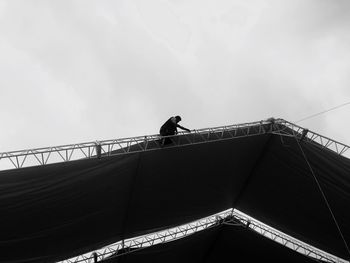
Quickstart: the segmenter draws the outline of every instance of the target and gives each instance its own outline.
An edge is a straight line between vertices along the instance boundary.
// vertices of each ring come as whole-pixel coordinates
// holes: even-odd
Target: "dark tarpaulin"
[[[205,263],[228,262],[274,262],[278,263],[282,262],[287,263],[316,263],[315,259],[305,256],[263,236],[251,230],[241,226],[223,225],[219,225],[171,242],[156,245],[133,251],[130,253],[121,255],[102,261],[104,263],[137,263],[144,262],[161,263],[165,262],[170,263]]]
[[[295,138],[274,136],[260,162],[256,165],[249,181],[249,185],[236,203],[236,208],[265,223],[321,249],[343,258],[349,259],[349,254],[320,190],[302,153],[300,148],[301,146],[308,160],[335,217],[347,244],[350,244],[350,160],[327,149],[321,149],[318,144],[301,142],[299,146]]]
[[[232,206],[235,195],[242,186],[254,163],[270,135],[252,137],[158,150],[97,159],[84,160],[0,172],[0,250],[7,253],[0,253],[0,262],[46,262],[71,257],[119,240],[152,231],[186,223],[226,209]]]
[[[130,190],[139,157],[138,155],[129,155],[111,159],[79,161],[1,172],[0,177],[0,262],[49,262],[59,258],[77,254],[86,249],[92,249],[98,245],[114,240],[112,235],[120,235],[120,227],[123,221],[122,217]]]
[[[349,257],[329,211],[302,155],[295,139],[272,134],[257,135],[207,143],[175,147],[90,160],[83,160],[0,172],[0,262],[48,262],[71,257],[119,240],[183,224],[225,210],[234,206],[243,212],[286,233],[343,258]],[[318,178],[340,227],[346,241],[350,243],[350,161],[326,149],[321,151],[319,147],[309,143],[300,142]]]

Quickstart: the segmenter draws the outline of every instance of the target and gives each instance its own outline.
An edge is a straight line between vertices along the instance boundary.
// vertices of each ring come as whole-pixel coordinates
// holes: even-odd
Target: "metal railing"
[[[245,224],[246,226],[260,234],[280,244],[304,255],[315,259],[323,262],[346,263],[350,262],[343,259],[328,253],[301,241],[271,227],[235,209],[234,213],[235,217]]]
[[[144,151],[158,150],[163,148],[160,142],[161,138],[158,134],[150,135],[108,140],[90,142],[32,149],[7,152],[0,152],[0,170],[15,169],[33,166],[45,165],[55,163],[72,161],[87,158],[102,158],[115,155]],[[167,136],[174,142],[170,147],[175,147],[221,140],[260,135],[270,133],[286,136],[292,136],[299,137],[303,136],[303,132],[307,131],[305,138],[305,142],[315,142],[323,148],[331,150],[340,155],[344,155],[350,147],[346,145],[306,129],[282,119],[275,119],[271,118],[266,120],[255,122],[192,130],[191,133],[181,132],[177,135],[173,136]]]
[[[87,158],[101,158],[121,154],[162,149],[163,147],[160,143],[161,137],[158,134],[154,135],[150,135],[126,138],[98,141],[49,147],[23,150],[0,153],[0,170],[24,168],[25,167],[45,165],[55,163],[72,161]],[[242,137],[256,135],[273,131],[267,127],[270,122],[262,121],[241,124],[194,130],[189,133],[181,132],[177,135],[173,136],[168,136],[173,142],[171,147],[188,145],[238,137]]]
[[[120,241],[100,249],[96,251],[90,252],[83,255],[62,261],[58,263],[93,263],[93,256],[96,255],[99,262],[105,259],[109,259],[140,250],[157,244],[161,244],[176,240],[190,235],[197,232],[208,228],[213,226],[217,224],[218,219],[225,218],[231,214],[231,209],[230,209],[223,212],[183,225],[166,230],[153,233],[138,237]]]
[[[305,133],[304,141],[309,142],[313,142],[322,147],[320,148],[328,149],[340,155],[343,155],[349,150],[350,146],[347,145],[319,134],[287,121],[279,118],[278,123],[283,126],[279,130],[274,132],[280,134],[288,136],[295,136],[299,138]]]
[[[229,209],[224,211],[196,221],[170,229],[149,234],[142,236],[120,241],[95,251],[90,252],[79,256],[58,262],[59,263],[92,263],[114,258],[159,244],[162,244],[180,239],[203,230],[224,224],[241,227],[249,228],[257,233],[299,253],[314,259],[317,261],[337,263],[349,263],[349,261],[344,260],[298,240],[275,229],[235,209]]]

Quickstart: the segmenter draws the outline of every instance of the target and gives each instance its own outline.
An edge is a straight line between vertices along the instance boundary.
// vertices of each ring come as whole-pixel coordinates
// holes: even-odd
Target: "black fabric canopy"
[[[268,133],[262,135],[242,137],[237,138],[114,156],[97,159],[90,159],[5,171],[0,172],[0,252],[0,262],[50,262],[67,258],[90,251],[119,240],[183,224],[234,207],[273,227],[333,254],[345,258],[349,257],[336,225],[295,139],[274,134]],[[350,161],[314,143],[300,142],[322,188],[346,241],[350,244]]]
[[[301,146],[306,155],[307,161],[303,156],[300,148],[295,138],[286,137],[281,140],[279,136],[274,136],[267,149],[255,167],[251,175],[248,185],[236,204],[236,208],[261,221],[316,247],[343,258],[349,259],[350,255],[341,236],[326,202],[327,201],[347,244],[350,244],[350,160],[326,149],[322,149],[319,145],[301,142]],[[312,170],[320,185],[321,190],[318,186],[307,163],[308,160]],[[322,196],[322,190],[326,199]]]

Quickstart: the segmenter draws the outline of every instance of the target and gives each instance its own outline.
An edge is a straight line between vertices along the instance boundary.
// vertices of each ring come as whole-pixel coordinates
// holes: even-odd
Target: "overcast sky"
[[[32,148],[158,133],[160,125],[172,115],[182,115],[182,126],[194,129],[262,120],[272,116],[294,122],[305,117],[350,101],[350,0],[120,0],[0,0],[0,152]],[[300,125],[350,145],[350,105],[299,123]]]

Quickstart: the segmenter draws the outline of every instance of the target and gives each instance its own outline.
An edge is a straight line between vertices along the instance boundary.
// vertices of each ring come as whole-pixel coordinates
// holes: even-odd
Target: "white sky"
[[[350,0],[123,0],[0,0],[0,152],[57,145],[158,133],[160,125],[172,115],[182,115],[183,121],[179,124],[192,129],[262,120],[270,117],[283,118],[292,122],[343,103],[350,101]],[[350,145],[350,105],[298,124],[321,134]]]

